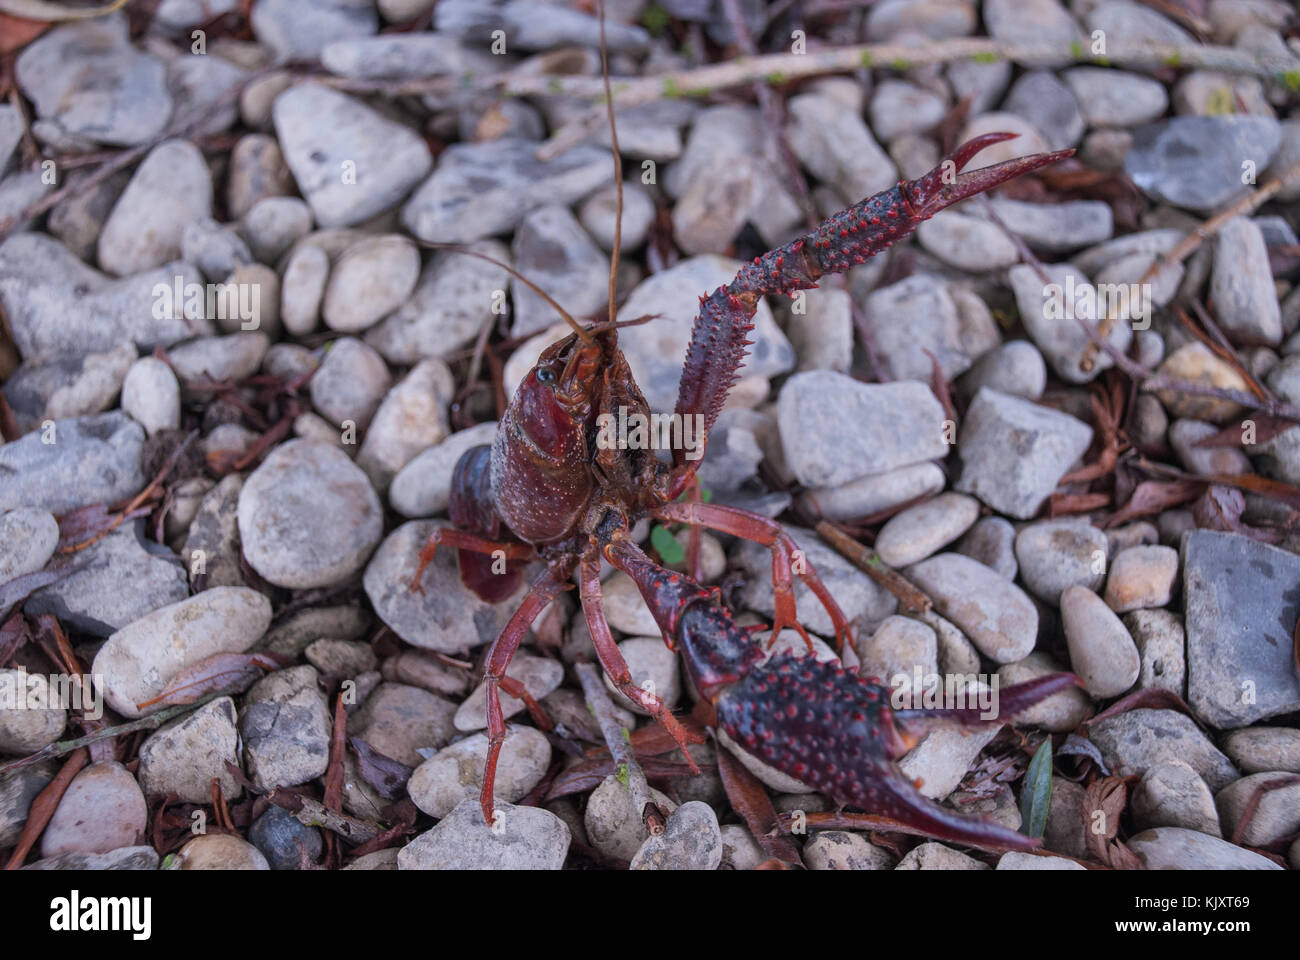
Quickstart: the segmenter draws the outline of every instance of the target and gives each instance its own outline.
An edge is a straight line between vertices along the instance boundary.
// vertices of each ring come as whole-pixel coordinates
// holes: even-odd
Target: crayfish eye
[[[558,381],[557,375],[551,367],[544,366],[537,368],[536,375],[538,382],[548,386],[554,386]]]

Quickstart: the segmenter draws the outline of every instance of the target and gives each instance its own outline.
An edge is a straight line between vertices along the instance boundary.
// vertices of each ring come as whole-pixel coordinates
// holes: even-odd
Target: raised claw
[[[991,132],[973,138],[960,145],[933,170],[919,178],[899,184],[903,195],[911,207],[916,220],[928,219],[944,208],[1008,181],[1024,173],[1046,166],[1073,155],[1075,151],[1071,149],[1020,157],[964,173],[959,173],[980,151],[994,144],[1017,138],[1018,134],[1006,132]]]

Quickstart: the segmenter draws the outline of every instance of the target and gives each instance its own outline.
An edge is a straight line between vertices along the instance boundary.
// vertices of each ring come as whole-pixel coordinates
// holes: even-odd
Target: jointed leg
[[[600,564],[594,553],[584,556],[580,564],[580,596],[590,635],[598,657],[606,673],[619,691],[649,712],[674,739],[693,771],[700,773],[687,748],[690,740],[685,730],[658,696],[637,686],[632,679],[629,668],[614,642],[604,612],[599,580]]]
[[[811,639],[797,619],[792,574],[796,573],[805,584],[818,598],[829,614],[834,628],[838,647],[842,651],[846,640],[851,639],[849,625],[843,613],[812,567],[806,560],[792,565],[797,547],[779,524],[768,518],[737,508],[711,504],[678,501],[662,505],[651,515],[659,519],[703,526],[758,543],[771,549],[774,593],[774,618],[772,628],[772,643],[787,625],[798,631],[812,652]]]
[[[533,558],[534,550],[531,545],[518,542],[493,541],[474,534],[448,527],[435,529],[430,535],[420,551],[418,566],[410,584],[410,591],[423,593],[420,581],[425,570],[434,557],[438,546],[444,544],[451,547],[490,555],[498,551],[502,552],[505,560],[528,560]]]
[[[505,672],[512,657],[532,623],[551,600],[568,587],[567,578],[571,570],[570,566],[558,570],[549,567],[532,585],[522,602],[491,647],[488,656],[484,678],[486,687],[489,745],[480,800],[485,821],[490,827],[494,818],[494,804],[493,800],[495,772],[506,729],[498,691],[498,686],[507,686],[508,692],[525,700],[531,711],[541,709],[524,690],[522,696],[514,690],[522,688],[505,678]]]

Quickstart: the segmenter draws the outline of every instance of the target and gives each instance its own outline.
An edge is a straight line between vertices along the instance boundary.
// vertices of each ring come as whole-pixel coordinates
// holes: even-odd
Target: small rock
[[[953,727],[934,729],[914,748],[900,760],[898,766],[907,779],[919,783],[918,789],[922,794],[937,801],[951,794],[960,784],[980,753],[992,740],[1002,727],[995,723],[971,731]],[[975,696],[974,691],[968,691],[968,696]]]
[[[447,817],[457,805],[471,799],[477,804],[483,785],[483,769],[487,761],[488,738],[486,733],[476,733],[439,751],[415,768],[405,788],[416,806],[433,818]],[[494,794],[497,810],[504,804],[513,803],[540,783],[551,761],[551,746],[544,735],[533,728],[508,724],[498,760]]]
[[[244,214],[243,229],[253,256],[262,263],[273,264],[298,240],[309,233],[313,223],[311,211],[307,204],[295,197],[272,196],[260,199]]]
[[[1125,171],[1139,188],[1158,200],[1199,212],[1207,212],[1224,206],[1246,191],[1241,181],[1241,163],[1248,160],[1259,170],[1265,170],[1280,144],[1279,124],[1273,117],[1221,116],[1183,116],[1138,127],[1124,163]]]
[[[1038,613],[1027,595],[989,568],[961,554],[943,553],[907,568],[906,575],[933,598],[937,611],[955,623],[986,656],[1001,664],[1023,659],[1035,646],[1038,624]]]
[[[872,91],[870,110],[871,125],[876,135],[883,141],[890,141],[905,133],[924,133],[938,124],[947,110],[944,100],[934,93],[907,81],[895,80],[885,80]]]
[[[6,478],[0,492],[0,510],[12,510],[21,507],[40,508],[59,516],[94,503],[114,504],[136,495],[147,483],[140,466],[144,437],[142,428],[119,411],[55,422],[0,447],[0,477]]]
[[[847,831],[818,831],[805,844],[802,853],[805,864],[812,870],[888,870],[894,867],[896,857],[888,851],[871,843],[860,834]]]
[[[1132,796],[1132,805],[1135,824],[1143,830],[1155,827],[1178,827],[1201,832],[1214,837],[1222,837],[1219,819],[1213,796],[1202,778],[1186,763],[1176,760],[1151,766],[1143,775]]]
[[[1226,834],[1236,839],[1248,809],[1258,793],[1258,800],[1251,813],[1249,822],[1240,833],[1239,842],[1245,847],[1268,847],[1300,830],[1300,783],[1295,783],[1292,775],[1284,771],[1256,773],[1242,778],[1220,791],[1214,798]],[[1260,791],[1261,786],[1277,784],[1276,788]]]
[[[1269,870],[1283,869],[1267,858],[1236,845],[1201,832],[1177,827],[1158,827],[1140,832],[1129,839],[1127,845],[1139,858],[1148,870]]]
[[[1173,548],[1161,546],[1137,546],[1122,551],[1113,561],[1106,586],[1105,601],[1115,611],[1121,613],[1143,608],[1162,607],[1169,603],[1178,571],[1178,554]]]
[[[915,847],[899,861],[896,870],[989,870],[988,865],[937,842],[926,842]]]
[[[59,529],[56,519],[47,511],[33,508],[19,507],[0,514],[0,584],[42,569],[53,555],[59,539]]]
[[[319,247],[307,243],[297,248],[290,256],[284,270],[281,292],[281,320],[288,333],[300,336],[311,332],[316,329],[330,268],[328,255]]]
[[[236,836],[212,833],[196,837],[185,844],[175,855],[176,868],[182,870],[270,870],[266,857],[255,846]]]
[[[624,182],[621,242],[623,252],[636,250],[644,243],[655,214],[655,206],[650,194],[637,180]],[[612,184],[590,195],[579,207],[579,222],[606,252],[613,249],[615,220],[617,213],[617,186]]]
[[[164,726],[150,736],[140,748],[137,775],[145,795],[156,797],[174,795],[182,802],[209,805],[212,801],[211,782],[218,779],[222,794],[228,800],[238,799],[242,793],[242,786],[225,766],[227,762],[239,767],[235,703],[228,697],[221,697],[206,704],[194,712]]]
[[[268,336],[260,332],[242,332],[221,336],[199,337],[172,348],[169,352],[169,361],[174,372],[182,384],[203,381],[241,380],[253,375],[259,368],[270,344]]]
[[[141,845],[120,848],[103,854],[70,853],[36,861],[20,868],[24,870],[95,871],[118,870],[158,870],[160,859],[158,853],[150,846]]]
[[[451,702],[418,687],[397,683],[380,683],[349,720],[349,734],[364,740],[376,751],[407,766],[418,767],[424,759],[421,750],[439,750],[446,746],[456,734],[453,719],[457,709]]]
[[[647,693],[659,697],[669,709],[676,705],[681,695],[680,662],[673,652],[669,650],[660,638],[656,637],[634,637],[620,642],[617,647],[627,664],[634,686]],[[616,703],[643,716],[650,716],[650,710],[638,702],[634,702],[616,688],[607,675],[603,675],[606,687],[614,697]]]
[[[852,203],[886,189],[897,181],[897,171],[889,157],[875,140],[859,113],[845,110],[833,99],[817,92],[793,96],[787,102],[787,139],[791,149],[803,165],[821,181],[834,187],[845,201]]]
[[[903,690],[914,696],[921,694],[914,681],[914,674],[919,669],[922,679],[937,675],[938,671],[936,630],[924,623],[907,617],[894,615],[886,618],[871,636],[859,638],[857,648],[860,663],[859,672],[862,676],[875,677],[895,691]]]
[[[1013,851],[1002,854],[997,864],[995,870],[1087,870],[1084,866],[1072,860],[1061,857],[1038,855]]]
[[[955,489],[973,494],[998,512],[1024,520],[1034,516],[1069,468],[1081,457],[1091,443],[1092,429],[1074,417],[983,387],[976,395],[961,426],[959,445],[964,465]],[[1009,477],[1005,463],[1013,456],[1018,467]]]
[[[1125,616],[1124,622],[1133,637],[1141,658],[1141,667],[1138,683],[1141,689],[1156,688],[1166,689],[1182,697],[1185,691],[1186,667],[1184,633],[1181,617],[1164,610],[1138,610]]]
[[[180,238],[180,254],[183,259],[196,265],[209,280],[222,280],[239,266],[249,263],[253,258],[246,243],[233,229],[223,226],[210,218],[192,220],[183,226]]]
[[[1107,203],[1100,201],[1072,201],[1048,204],[1027,202],[999,197],[991,199],[992,210],[1011,232],[1017,235],[1033,249],[1050,252],[1064,252],[1110,240],[1114,229],[1112,210]]]
[[[182,232],[188,223],[211,216],[212,186],[210,173],[199,150],[186,140],[169,140],[152,149],[137,169],[106,222],[98,240],[98,262],[106,272],[119,276],[133,275],[163,265],[180,257]]]
[[[252,589],[237,587],[217,587],[184,600],[165,606],[118,630],[100,647],[91,669],[109,706],[125,717],[133,719],[162,708],[159,704],[140,710],[135,704],[157,697],[176,674],[217,653],[247,651],[265,633],[270,624],[271,608],[268,599]]]
[[[315,83],[295,84],[277,97],[273,109],[275,128],[288,165],[319,226],[334,227],[357,224],[396,206],[428,172],[433,163],[425,140],[406,127],[390,120],[358,101]],[[293,3],[297,0],[274,0],[278,3]],[[260,0],[263,7],[272,0]]]
[[[260,680],[249,690],[238,722],[249,776],[260,790],[270,790],[278,786],[297,786],[323,775],[328,767],[331,730],[330,709],[318,685],[318,675],[314,668],[305,665],[277,671]]]
[[[960,310],[957,300],[939,279],[929,274],[916,274],[902,281],[874,291],[867,296],[864,309],[868,317],[889,319],[873,326],[873,342],[885,375],[894,380],[915,380],[928,383],[932,370],[932,354],[946,378],[955,377],[969,368],[975,356],[998,343],[997,329],[986,309],[981,313]],[[960,214],[944,212],[924,224],[917,233],[924,245],[942,259],[938,246],[960,236],[963,250],[990,252],[996,249],[996,244],[987,238],[968,238],[949,217],[958,217],[984,228],[992,225]],[[981,271],[995,269],[999,264],[976,264],[968,268]],[[929,242],[940,236],[943,241]]]
[[[631,860],[630,870],[717,870],[721,863],[723,852],[722,837],[715,812],[708,804],[698,801],[688,801],[669,816],[662,835],[648,837]]]
[[[216,586],[246,586],[237,518],[237,504],[244,485],[244,476],[230,473],[204,496],[189,526],[181,552],[191,569],[191,579],[196,588],[200,585],[205,589]]]
[[[614,774],[606,777],[589,796],[584,819],[587,834],[593,847],[606,856],[622,860],[632,860],[649,837],[640,812],[634,808],[628,788]],[[650,797],[665,815],[670,816],[679,807],[666,796],[651,787]]]
[[[1222,745],[1226,754],[1247,774],[1274,771],[1300,773],[1300,730],[1292,728],[1272,727],[1252,727],[1233,731],[1226,736]]]
[[[735,823],[720,827],[723,850],[721,863],[718,869],[731,870],[753,870],[768,857],[746,828]]]
[[[513,230],[530,211],[552,204],[569,206],[604,184],[609,173],[609,155],[603,149],[581,145],[543,162],[535,157],[536,144],[528,140],[504,138],[481,143],[457,143],[440,154],[435,172],[415,192],[402,211],[402,222],[418,240],[467,243]],[[346,142],[338,131],[330,130],[331,142]],[[327,222],[317,213],[318,222]]]
[[[1300,559],[1291,553],[1236,534],[1196,529],[1183,537],[1182,551],[1188,666],[1188,701],[1199,718],[1220,729],[1236,728],[1300,709],[1300,681],[1292,661],[1292,637],[1300,602],[1295,596],[1294,584],[1300,581]]]
[[[361,570],[382,536],[382,506],[364,473],[339,449],[299,439],[278,445],[247,479],[238,500],[238,527],[245,557],[258,574],[276,585],[299,589],[332,585]]]
[[[1216,317],[1227,337],[1235,344],[1277,346],[1283,337],[1279,304],[1262,231],[1256,223],[1244,217],[1234,217],[1221,227],[1215,239],[1214,265],[1211,276],[1211,294],[1214,300]]]
[[[1060,594],[1060,611],[1073,669],[1083,680],[1085,689],[1094,696],[1103,699],[1117,696],[1130,688],[1140,673],[1140,658],[1134,642],[1118,616],[1091,590],[1078,585],[1068,587]]]
[[[475,446],[492,443],[497,431],[497,423],[493,421],[480,424],[456,433],[416,455],[399,470],[388,490],[389,501],[393,508],[406,517],[423,517],[445,512],[448,506],[452,476],[456,463],[465,452]]]
[[[398,869],[403,870],[428,869],[448,870],[467,869],[498,870],[557,870],[562,867],[568,851],[570,834],[563,821],[548,811],[535,807],[517,807],[499,803],[495,811],[497,819],[492,827],[486,825],[477,799],[463,801],[434,827],[417,837],[398,852]]]
[[[980,505],[974,498],[957,493],[945,493],[929,501],[907,509],[890,518],[877,535],[875,549],[885,563],[895,567],[906,566],[924,559],[956,540],[975,522],[979,515]]]
[[[419,363],[389,392],[376,411],[357,456],[357,465],[367,473],[376,489],[383,491],[396,474],[421,451],[441,442],[450,430],[446,415],[455,394],[455,381],[446,364],[439,359],[431,358]]]
[[[1010,395],[1036,401],[1041,397],[1046,383],[1046,368],[1041,354],[1033,345],[1025,341],[1015,340],[987,352],[980,358],[962,379],[963,389],[972,395],[985,387]]]
[[[1213,424],[1198,420],[1178,419],[1168,428],[1168,440],[1185,468],[1193,473],[1204,475],[1238,475],[1252,472],[1253,468],[1249,459],[1241,449],[1234,447],[1198,447],[1199,442],[1219,432],[1219,428]]]
[[[901,505],[939,492],[944,488],[946,477],[937,465],[927,462],[904,467],[854,480],[842,485],[810,489],[801,494],[800,501],[817,516],[832,520],[849,520],[890,510]]]
[[[324,850],[320,830],[301,824],[294,815],[282,808],[272,805],[253,823],[248,837],[266,859],[272,870],[293,870],[302,868],[304,855],[308,863],[315,864]]]
[[[1108,543],[1105,533],[1084,519],[1062,519],[1039,522],[1025,526],[1016,536],[1015,547],[1022,581],[1029,591],[1046,603],[1057,606],[1062,591],[1071,586],[1080,585],[1094,591],[1100,589],[1105,579]]]
[[[1076,95],[1049,70],[1032,70],[1022,75],[1013,85],[1004,104],[1004,109],[1021,116],[1042,132],[1052,150],[1060,150],[1076,146],[1082,137],[1087,125]]]
[[[1108,354],[1098,351],[1092,370],[1085,370],[1080,363],[1092,342],[1079,319],[1095,325],[1111,304],[1080,270],[1069,264],[1053,264],[1042,267],[1049,282],[1045,284],[1034,266],[1022,264],[1011,268],[1008,277],[1014,292],[1021,319],[1030,338],[1060,378],[1069,383],[1086,383],[1114,363]],[[1131,323],[1117,322],[1112,325],[1108,340],[1118,350],[1126,353],[1132,338]],[[1136,314],[1136,309],[1130,306],[1128,315]]]
[[[958,542],[954,550],[979,562],[1012,581],[1016,579],[1019,567],[1013,546],[1016,534],[1013,526],[1002,517],[986,517],[976,522]]]
[[[1217,791],[1238,778],[1238,774],[1230,762],[1196,726],[1191,718],[1177,711],[1137,708],[1089,725],[1089,737],[1100,750],[1112,773],[1117,776],[1142,775],[1152,766],[1174,760],[1186,762],[1205,780],[1211,790]]]
[[[180,420],[180,395],[179,384],[170,366],[160,359],[151,356],[137,359],[128,370],[122,384],[121,393],[121,409],[142,426],[150,437],[160,431],[178,429]]]
[[[564,205],[548,205],[528,213],[515,230],[512,252],[515,266],[520,272],[576,316],[594,313],[608,301],[609,260]],[[511,333],[514,337],[526,336],[543,330],[562,319],[536,292],[515,277],[510,281],[514,311]]]
[[[1210,351],[1208,347],[1197,340],[1183,345],[1169,355],[1157,369],[1157,373],[1178,380],[1185,380],[1214,387],[1245,391],[1249,389],[1243,377],[1230,365]],[[1175,416],[1223,424],[1237,415],[1243,409],[1236,403],[1217,397],[1159,390],[1156,395],[1168,411]]]
[[[28,674],[25,668],[13,669],[0,669],[0,752],[27,755],[40,750],[57,740],[66,727],[68,703],[64,703],[59,691],[52,689],[48,677],[39,673]]]
[[[1163,84],[1149,77],[1124,71],[1100,67],[1080,66],[1064,71],[1062,78],[1076,97],[1087,124],[1092,127],[1133,127],[1158,119],[1166,112],[1168,100]]]
[[[351,424],[358,432],[366,429],[391,385],[391,377],[383,360],[371,347],[353,337],[342,337],[332,343],[309,386],[313,405],[324,418],[341,427]]]
[[[42,835],[40,849],[42,857],[49,858],[71,853],[102,854],[137,844],[144,835],[148,818],[147,802],[133,776],[118,762],[109,760],[91,764],[80,771],[69,784]]]
[[[390,234],[363,239],[347,249],[333,266],[325,292],[322,313],[326,327],[348,333],[364,330],[405,302],[413,291],[420,272],[420,258],[414,244],[403,236]]]

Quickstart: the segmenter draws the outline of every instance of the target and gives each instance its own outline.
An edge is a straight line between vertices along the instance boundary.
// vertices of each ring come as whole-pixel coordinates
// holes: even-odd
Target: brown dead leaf
[[[1261,444],[1296,426],[1296,422],[1285,418],[1262,414],[1248,418],[1254,422],[1255,444]],[[1200,448],[1243,447],[1243,428],[1241,424],[1232,424],[1211,435],[1204,438],[1192,445]]]
[[[1203,725],[1183,699],[1171,691],[1161,688],[1145,688],[1134,692],[1122,698],[1100,713],[1082,722],[1081,728],[1100,721],[1138,708],[1155,709],[1171,709],[1181,712],[1190,718],[1204,730]]]
[[[209,693],[224,690],[243,690],[266,671],[278,669],[282,664],[276,655],[263,652],[255,653],[219,653],[205,659],[184,670],[172,679],[158,696],[136,705],[138,711],[157,705],[178,705],[192,703]]]
[[[1117,837],[1122,815],[1127,805],[1127,790],[1125,777],[1112,776],[1098,779],[1087,787],[1081,809],[1087,846],[1091,854],[1099,861],[1115,869],[1143,869],[1143,863]]]
[[[1195,499],[1201,492],[1207,480],[1182,479],[1170,481],[1149,480],[1138,484],[1128,502],[1102,524],[1103,529],[1118,526],[1140,517],[1151,515]]]
[[[358,737],[351,737],[349,741],[357,757],[359,774],[384,799],[395,800],[404,795],[406,785],[414,769],[377,751],[364,740]]]
[[[777,815],[770,798],[762,784],[725,748],[719,745],[717,751],[718,771],[731,806],[742,817],[751,834],[768,856],[786,864],[799,866],[803,864],[798,848],[788,836],[777,830]]]

